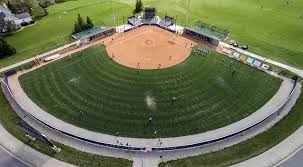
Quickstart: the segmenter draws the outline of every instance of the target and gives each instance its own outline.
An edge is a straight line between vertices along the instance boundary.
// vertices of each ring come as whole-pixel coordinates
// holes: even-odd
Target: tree
[[[2,38],[0,38],[0,59],[2,58],[16,54],[16,49],[10,45]]]
[[[86,29],[86,25],[84,21],[83,20],[83,19],[79,13],[78,12],[78,16],[77,19],[74,24],[74,27],[73,34],[78,33]]]
[[[8,32],[10,32],[16,30],[18,28],[14,21],[9,20],[11,21],[6,21],[6,27]]]
[[[1,19],[0,22],[0,32],[10,32],[15,30],[19,28],[18,27],[15,23],[14,21],[10,20]]]
[[[85,24],[84,20],[83,19],[78,12],[78,16],[77,20],[79,27],[80,25],[81,30],[84,30],[86,25]]]
[[[88,16],[85,23],[80,15],[79,13],[77,19],[74,24],[73,34],[78,33],[82,31],[84,31],[90,29],[94,27],[94,25],[92,21]]]
[[[9,1],[7,3],[7,7],[10,8],[8,9],[14,13],[17,13],[18,10],[16,6],[14,5]]]
[[[87,16],[86,25],[86,29],[90,29],[94,27],[94,25],[91,19]]]
[[[142,0],[139,0],[139,2],[138,7],[139,5],[138,9],[139,7],[139,12],[143,11],[143,6],[144,8]]]
[[[81,32],[81,28],[78,23],[79,22],[75,21],[74,26],[73,34]]]
[[[135,15],[135,13],[139,13],[139,12],[143,11],[143,4],[142,0],[137,0],[135,6],[135,8],[133,12]]]

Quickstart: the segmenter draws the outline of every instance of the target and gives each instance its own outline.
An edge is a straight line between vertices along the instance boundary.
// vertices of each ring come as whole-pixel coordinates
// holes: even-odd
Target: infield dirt
[[[118,35],[109,42],[106,42],[106,48],[109,56],[116,62],[123,65],[131,68],[142,69],[160,69],[170,67],[180,63],[184,61],[190,54],[193,46],[197,45],[197,42],[194,41],[174,33],[168,31],[156,26],[143,26],[125,33],[122,33]]]

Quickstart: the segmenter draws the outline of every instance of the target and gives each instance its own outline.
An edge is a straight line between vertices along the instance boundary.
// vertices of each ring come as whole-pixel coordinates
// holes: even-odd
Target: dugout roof
[[[84,31],[78,33],[73,35],[72,37],[77,40],[82,39],[88,38],[102,33],[112,29],[114,28],[97,27],[94,27],[94,28]]]
[[[206,28],[200,27],[196,27],[192,28],[186,28],[196,33],[201,34],[208,37],[219,41],[223,41],[225,37],[221,34],[210,30]]]

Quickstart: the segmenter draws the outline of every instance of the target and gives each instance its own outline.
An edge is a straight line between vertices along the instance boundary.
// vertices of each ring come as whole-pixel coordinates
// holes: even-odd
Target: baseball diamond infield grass
[[[204,132],[225,126],[248,116],[264,105],[276,92],[281,84],[281,80],[246,65],[213,52],[204,57],[193,54],[182,63],[173,67],[159,70],[138,70],[125,67],[112,61],[107,54],[104,46],[98,45],[75,54],[23,75],[19,79],[23,88],[30,98],[43,109],[56,117],[75,125],[90,130],[110,134],[118,132],[120,136],[147,138],[153,137],[154,131],[158,131],[156,137],[170,137],[194,134]],[[234,70],[236,71],[234,76],[231,75]],[[149,118],[153,119],[149,123]]]
[[[258,0],[191,0],[191,7],[189,19],[189,26],[191,26],[199,19],[204,22],[211,24],[217,25],[223,28],[230,30],[230,39],[236,39],[241,45],[248,44],[250,48],[249,50],[284,63],[290,64],[303,69],[303,38],[299,38],[303,35],[303,10],[303,0],[292,1],[276,0],[268,0],[264,1]],[[54,5],[47,8],[48,15],[37,21],[37,24],[5,38],[10,43],[17,48],[17,55],[0,60],[0,66],[5,66],[36,55],[36,54],[50,50],[67,43],[78,13],[80,13],[83,17],[90,16],[96,25],[100,24],[103,20],[108,27],[114,25],[112,17],[113,8],[116,14],[116,25],[122,24],[123,16],[130,16],[134,7],[135,0],[74,0]],[[158,13],[162,16],[166,13],[171,16],[178,16],[177,21],[179,25],[185,25],[185,19],[187,4],[187,0],[167,0],[163,1],[155,0],[143,0],[144,6],[153,6],[158,9]]]

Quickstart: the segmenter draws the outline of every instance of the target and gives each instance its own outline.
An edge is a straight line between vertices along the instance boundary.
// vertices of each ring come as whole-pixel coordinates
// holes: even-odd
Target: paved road
[[[18,159],[5,149],[1,146],[0,147],[0,167],[29,167],[29,165],[28,165],[22,161]]]
[[[286,161],[282,163],[279,167],[302,167],[303,165],[303,148],[293,156]]]

